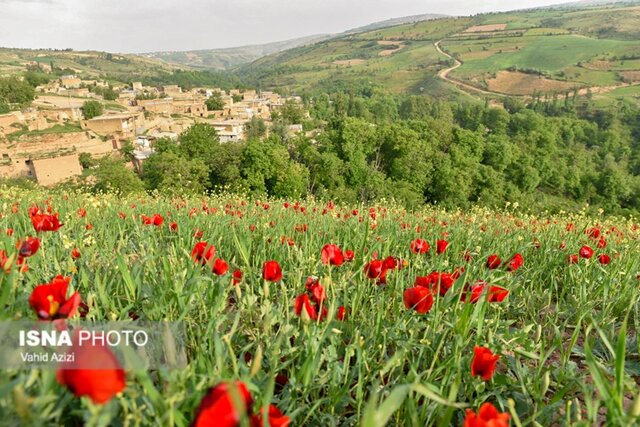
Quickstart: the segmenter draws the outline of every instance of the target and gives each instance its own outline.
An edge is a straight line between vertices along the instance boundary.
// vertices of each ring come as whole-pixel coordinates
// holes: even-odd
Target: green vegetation
[[[616,112],[603,110],[571,100],[534,100],[527,105],[517,101],[505,102],[505,108],[482,106],[475,103],[448,103],[421,96],[399,98],[376,92],[368,96],[340,93],[309,100],[311,119],[305,119],[299,106],[292,102],[276,117],[266,139],[258,119],[249,123],[246,142],[220,144],[214,129],[205,124],[197,124],[181,135],[178,143],[161,139],[156,145],[157,154],[145,163],[142,179],[149,190],[194,193],[222,188],[264,196],[287,197],[304,194],[349,203],[393,199],[414,209],[426,202],[451,207],[468,207],[475,204],[498,207],[510,202],[556,210],[576,210],[587,204],[614,212],[628,214],[640,212],[640,202],[634,195],[640,191],[640,160],[636,136],[640,134],[639,110],[630,105]],[[312,139],[303,135],[287,136],[287,126],[300,120],[305,129],[317,129],[317,135]]]
[[[186,367],[116,371],[109,352],[88,346],[76,355],[97,355],[102,370],[67,371],[66,381],[56,380],[56,368],[0,370],[0,410],[8,424],[72,426],[218,425],[219,419],[234,418],[229,409],[234,400],[215,385],[242,380],[251,392],[254,412],[273,404],[297,426],[462,426],[467,413],[489,402],[511,419],[493,426],[634,426],[639,421],[637,376],[640,370],[636,337],[639,303],[640,232],[632,221],[588,215],[533,215],[521,213],[520,208],[453,210],[427,206],[411,213],[389,202],[372,205],[341,205],[310,200],[261,200],[226,194],[213,197],[133,194],[125,196],[3,187],[0,196],[4,227],[14,229],[14,237],[2,233],[3,250],[0,273],[2,321],[37,321],[39,315],[56,314],[62,324],[74,295],[80,310],[67,323],[83,325],[115,320],[136,327],[130,320],[182,322],[185,338],[171,347],[176,355],[187,354]],[[14,260],[21,254],[19,241],[35,233],[26,209],[50,206],[64,223],[59,231],[39,232],[39,250],[23,260],[28,272]],[[324,256],[328,243],[353,252],[353,261]],[[124,165],[115,163],[104,166],[128,189]],[[53,290],[35,287],[52,281],[59,274],[65,290],[48,297]],[[191,255],[197,241],[211,248],[211,257]],[[276,276],[263,266],[268,259],[277,262],[283,274]],[[420,254],[412,244],[417,238],[432,247]],[[489,256],[500,256],[497,269],[486,268]],[[375,259],[384,266],[384,278],[369,263]],[[515,253],[522,257],[521,268],[510,268]],[[202,403],[210,417],[195,421]],[[490,352],[484,363],[474,357],[483,349]],[[438,239],[447,241],[447,249],[436,251]],[[145,216],[164,220],[145,226]],[[46,297],[63,302],[67,304],[48,304]],[[215,268],[223,261],[229,271]]]
[[[0,78],[0,110],[7,112],[12,108],[21,108],[29,105],[33,101],[35,94],[34,88],[28,82],[15,77],[6,77],[4,78]]]
[[[207,107],[208,111],[213,111],[220,110],[224,109],[224,102],[222,98],[222,96],[220,92],[216,91],[207,99],[205,103]]]
[[[19,139],[24,136],[26,137],[46,135],[49,134],[55,134],[68,133],[81,132],[82,130],[78,124],[67,123],[62,125],[61,124],[57,124],[47,129],[30,131],[26,128],[20,131],[11,134],[7,137],[11,141],[15,141]]]
[[[91,119],[98,116],[102,115],[104,111],[104,107],[102,103],[94,100],[85,101],[82,107],[83,116],[87,119]]]
[[[585,9],[547,9],[478,15],[471,18],[446,18],[390,27],[333,39],[271,55],[240,68],[239,73],[249,84],[294,93],[318,93],[343,91],[353,87],[378,88],[395,93],[427,93],[443,98],[468,98],[452,84],[438,79],[438,72],[453,65],[449,59],[435,51],[434,43],[441,40],[443,49],[464,63],[448,77],[494,93],[481,96],[500,100],[499,94],[517,95],[564,94],[574,89],[589,87],[595,92],[614,90],[624,82],[634,85],[640,84],[640,38],[636,36],[640,7],[602,6]],[[477,97],[477,92],[466,90],[470,96]],[[530,75],[541,76],[537,81]]]

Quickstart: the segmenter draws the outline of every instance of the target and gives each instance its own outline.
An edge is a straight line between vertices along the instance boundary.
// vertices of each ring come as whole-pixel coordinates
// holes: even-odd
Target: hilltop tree
[[[103,104],[98,101],[92,100],[88,100],[90,101],[85,101],[82,107],[82,111],[85,118],[88,120],[98,116],[102,115],[104,111]]]

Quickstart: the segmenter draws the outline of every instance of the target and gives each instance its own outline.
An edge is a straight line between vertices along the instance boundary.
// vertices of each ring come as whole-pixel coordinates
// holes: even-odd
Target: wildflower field
[[[137,319],[180,321],[186,326],[187,368],[125,371],[103,351],[101,370],[0,370],[0,425],[141,426],[352,426],[449,426],[634,425],[640,412],[637,381],[640,377],[639,348],[636,335],[639,324],[640,227],[634,221],[581,214],[531,216],[511,206],[501,210],[446,211],[432,206],[411,213],[392,205],[344,206],[315,201],[247,200],[233,196],[185,199],[147,196],[123,197],[2,188],[0,199],[0,299],[2,320],[36,319],[44,322],[82,317],[84,322]]]

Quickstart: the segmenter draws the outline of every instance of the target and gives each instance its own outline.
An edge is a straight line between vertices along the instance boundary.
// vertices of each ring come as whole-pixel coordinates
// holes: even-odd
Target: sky
[[[222,48],[265,43],[318,34],[336,33],[390,18],[429,13],[462,15],[527,8],[556,4],[563,0],[292,0],[0,0],[0,46],[19,48],[72,48],[76,50],[95,50],[122,53],[135,53]]]

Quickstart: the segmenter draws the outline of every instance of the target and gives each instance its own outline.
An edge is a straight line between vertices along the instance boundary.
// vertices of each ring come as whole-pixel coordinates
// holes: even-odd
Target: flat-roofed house
[[[82,80],[76,76],[75,75],[72,75],[68,76],[64,76],[60,78],[60,83],[62,87],[69,89],[74,88],[78,88],[82,85]]]
[[[79,176],[82,172],[82,168],[79,162],[78,154],[70,154],[72,155],[61,156],[52,158],[31,160],[30,163],[33,171],[33,175],[39,184],[45,186],[53,185],[75,176]]]
[[[126,133],[134,132],[136,130],[136,126],[140,126],[143,122],[142,118],[134,114],[116,114],[112,115],[103,115],[87,120],[80,121],[82,129],[90,130],[99,134]]]
[[[141,100],[136,100],[137,105],[141,107],[143,111],[146,111],[161,114],[174,114],[174,102],[172,98],[159,98],[161,99]]]

